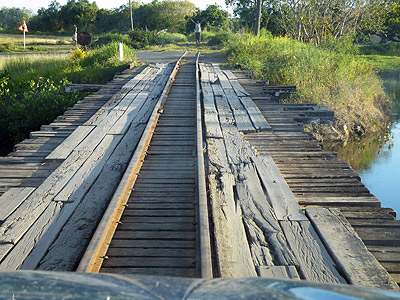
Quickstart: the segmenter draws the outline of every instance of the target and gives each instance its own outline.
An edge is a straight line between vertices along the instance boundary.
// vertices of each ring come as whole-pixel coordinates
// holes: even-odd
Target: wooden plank
[[[24,187],[20,188],[11,188],[0,197],[0,205],[1,209],[0,214],[0,222],[2,222],[30,195],[35,189],[36,188],[28,187]]]
[[[32,226],[27,229],[25,227],[26,232],[23,237],[18,239],[18,243],[12,241],[11,243],[0,243],[0,252],[3,259],[1,260],[0,265],[0,270],[16,270],[20,268],[25,256],[30,252],[30,250],[34,247],[38,237],[49,228],[51,224],[48,221],[56,217],[58,214],[63,204],[54,202],[48,205],[44,210],[42,214],[37,218]],[[3,255],[6,253],[8,254],[7,256]]]
[[[31,269],[37,268],[41,270],[45,270],[74,271],[79,259],[82,255],[82,251],[86,248],[91,236],[120,181],[121,177],[127,166],[134,150],[144,129],[145,124],[141,124],[130,128],[108,160],[99,176],[90,188],[77,208],[75,203],[69,203],[71,209],[62,211],[63,219],[59,218],[52,226],[57,226],[62,230],[55,230],[53,236],[48,233],[47,238],[43,237],[24,263],[24,268]],[[71,216],[73,204],[76,208]],[[71,238],[71,232],[73,232],[73,238]],[[49,240],[52,244],[49,248]],[[45,251],[41,250],[40,249],[49,249]]]
[[[251,159],[255,165],[264,188],[264,189],[273,208],[277,219],[281,221],[286,220],[301,221],[305,221],[307,220],[290,188],[281,174],[270,156],[264,156],[260,157],[251,157]]]
[[[237,200],[242,209],[243,221],[246,227],[248,235],[248,241],[251,250],[253,261],[256,266],[272,265],[276,262],[281,265],[297,265],[294,255],[290,252],[289,247],[286,243],[283,233],[276,219],[273,209],[268,202],[263,190],[255,169],[251,164],[246,164],[239,167],[238,174],[236,182]]]
[[[316,208],[306,208],[306,214],[310,219],[320,237],[324,243],[340,270],[352,284],[372,288],[395,290],[400,290],[397,284],[375,258],[367,249],[362,241],[343,215],[336,209]]]
[[[256,131],[246,109],[243,106],[239,99],[236,95],[231,95],[227,94],[227,99],[232,110],[236,123],[238,130],[245,133],[254,132]]]
[[[195,268],[167,268],[169,267],[161,268],[163,267],[155,268],[141,268],[137,267],[131,268],[118,268],[112,267],[114,268],[102,268],[101,273],[106,273],[129,274],[133,274],[152,275],[157,274],[161,276],[166,276],[189,277],[195,277],[199,276]]]
[[[300,271],[306,280],[324,283],[341,283],[345,285],[346,281],[338,272],[335,264],[316,233],[309,221],[279,221],[285,235],[287,241],[299,264]]]
[[[204,121],[206,129],[206,137],[222,138],[222,133],[219,125],[218,116],[214,101],[214,97],[211,86],[209,80],[207,68],[206,68],[200,64],[201,75],[202,87],[203,99],[204,117]]]
[[[363,241],[367,246],[400,246],[400,230],[394,230],[394,228],[384,228],[380,227],[377,228],[357,227],[356,230],[358,234]]]
[[[214,225],[214,231],[216,242],[216,249],[218,265],[221,277],[256,277],[257,275],[251,256],[241,218],[240,208],[235,204],[233,192],[234,179],[231,174],[226,174],[216,175],[209,175],[208,178]],[[222,189],[216,189],[219,185]]]
[[[239,82],[234,74],[229,70],[223,70],[223,72],[227,77],[235,92],[238,96],[239,97],[249,96],[250,95],[242,86]]]
[[[106,135],[93,152],[79,169],[75,173],[69,181],[55,197],[53,201],[69,202],[80,201],[101,172],[103,167],[113,151],[120,141],[122,137],[118,135]]]
[[[381,205],[380,201],[373,196],[347,197],[346,196],[340,197],[333,197],[323,196],[319,197],[308,196],[296,197],[300,205],[314,205],[337,206],[361,206],[380,207]]]
[[[272,130],[272,128],[263,115],[260,110],[255,104],[250,97],[241,97],[240,100],[247,112],[256,130],[257,131],[261,131]]]
[[[56,148],[46,157],[46,160],[54,160],[58,159],[62,160],[67,158],[76,146],[78,146],[81,141],[93,130],[94,126],[80,126],[69,136]]]
[[[300,280],[300,278],[295,266],[258,266],[257,269],[259,276],[264,278],[285,279],[296,279]]]

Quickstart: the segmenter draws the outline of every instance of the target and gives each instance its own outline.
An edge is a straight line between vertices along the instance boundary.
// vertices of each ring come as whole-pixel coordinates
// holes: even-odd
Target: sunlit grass
[[[72,42],[72,38],[68,36],[64,36],[38,35],[26,33],[26,46],[25,50],[23,44],[24,43],[23,34],[21,33],[20,35],[12,34],[0,34],[0,52],[19,53],[25,53],[48,52],[65,52],[73,48]]]

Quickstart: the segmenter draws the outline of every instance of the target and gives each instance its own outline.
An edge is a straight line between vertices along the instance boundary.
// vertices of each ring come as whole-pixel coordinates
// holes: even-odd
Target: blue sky
[[[47,8],[52,1],[50,0],[0,0],[0,7],[21,7],[19,8],[25,7],[32,10],[35,14],[38,9],[42,7]],[[217,4],[226,10],[225,0],[188,0],[193,3],[200,9],[205,9],[208,5]],[[118,7],[124,4],[128,4],[129,1],[121,0],[112,0],[114,1],[106,0],[98,0],[94,2],[96,2],[99,8],[105,8],[109,9]],[[61,5],[65,5],[67,2],[67,0],[57,0]],[[144,1],[139,1],[142,3],[148,3],[152,0],[146,0]],[[94,1],[89,0],[93,3]]]

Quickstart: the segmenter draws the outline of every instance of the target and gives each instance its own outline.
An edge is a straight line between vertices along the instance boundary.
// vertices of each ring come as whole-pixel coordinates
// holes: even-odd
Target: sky
[[[0,0],[0,7],[16,7],[20,8],[24,7],[29,9],[36,13],[38,9],[43,7],[46,8],[53,1],[49,0]],[[127,4],[130,2],[127,0],[98,0],[94,2],[96,2],[99,8],[107,8],[105,9],[117,8],[123,4]],[[203,11],[209,5],[216,4],[220,6],[226,10],[225,0],[188,0],[194,4]],[[61,5],[65,5],[67,2],[67,0],[57,0]],[[151,0],[142,0],[138,2],[145,3],[151,2]],[[95,1],[89,0],[91,2]]]

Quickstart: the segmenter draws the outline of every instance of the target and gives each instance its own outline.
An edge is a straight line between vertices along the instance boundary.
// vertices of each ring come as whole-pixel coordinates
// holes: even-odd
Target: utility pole
[[[261,19],[261,12],[262,4],[262,0],[257,0],[257,5],[256,9],[255,20],[254,35],[257,36],[259,35]]]
[[[132,32],[134,30],[133,25],[133,18],[132,9],[132,5],[131,0],[129,0],[130,17],[131,24],[131,28]]]

